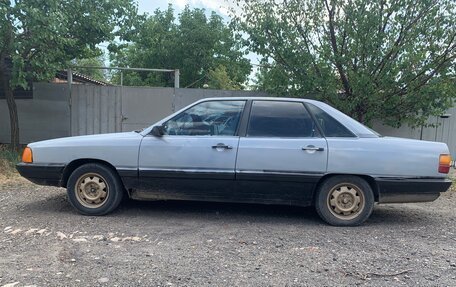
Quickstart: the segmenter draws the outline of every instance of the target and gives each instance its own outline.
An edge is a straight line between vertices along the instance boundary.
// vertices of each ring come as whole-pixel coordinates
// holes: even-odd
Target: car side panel
[[[139,148],[143,135],[133,132],[125,133],[103,134],[97,135],[63,138],[32,143],[28,145],[32,150],[33,156],[33,163],[29,164],[20,164],[17,168],[22,175],[35,183],[45,185],[65,186],[63,179],[63,174],[69,164],[76,160],[98,160],[106,162],[114,166],[122,179],[126,189],[133,188],[137,185],[138,170],[137,169]]]
[[[88,136],[72,137],[38,142],[29,144],[29,146],[32,150],[33,154],[33,162],[35,165],[46,164],[57,164],[66,165],[75,160],[80,159],[95,159],[105,161],[113,165],[116,169],[125,170],[137,170],[139,146],[142,139],[142,135],[132,132],[127,133],[105,134]]]
[[[448,149],[445,144],[439,143],[395,138],[383,137],[381,138],[327,138],[329,152],[328,157],[328,173],[335,173],[367,175],[377,178],[381,177],[406,178],[432,177],[441,178],[445,178],[447,174],[442,174],[438,172],[439,158],[439,154],[448,153]]]
[[[132,196],[136,198],[163,199],[204,200],[222,201],[234,197],[235,162],[239,140],[239,136],[173,136],[165,135],[161,137],[145,136],[141,144],[139,159],[139,184],[137,189],[133,191]],[[228,149],[213,147],[221,144],[231,148]]]
[[[378,203],[396,203],[433,201],[438,198],[441,192],[445,192],[451,186],[451,181],[446,178],[447,174],[438,173],[439,155],[449,153],[446,144],[406,139],[382,137],[384,138],[328,138],[329,153],[328,158],[328,174],[346,174],[365,175],[373,178],[378,195]]]

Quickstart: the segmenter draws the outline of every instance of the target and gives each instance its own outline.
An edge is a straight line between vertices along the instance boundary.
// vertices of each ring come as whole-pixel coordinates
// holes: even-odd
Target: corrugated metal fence
[[[70,135],[70,117],[69,94],[68,85],[62,84],[33,83],[33,99],[16,99],[18,112],[20,137],[20,143],[27,143],[38,140],[54,138]],[[0,143],[10,143],[10,127],[8,107],[5,99],[0,99]]]
[[[107,86],[73,84],[70,91],[68,84],[42,83],[33,83],[33,99],[16,99],[19,117],[20,143],[27,143],[47,139],[70,136],[129,131],[146,127],[177,110],[199,99],[211,97],[256,96],[267,96],[267,94],[253,91],[232,91],[201,89],[189,89]],[[8,143],[10,139],[9,117],[7,105],[5,100],[0,99],[0,143]]]
[[[73,85],[71,93],[71,135],[82,135],[112,132],[129,131],[146,127],[150,125],[175,111],[180,109],[202,98],[215,97],[254,96],[266,96],[266,94],[252,91],[230,91],[197,89],[151,88],[143,87],[101,86],[79,85]]]
[[[71,135],[83,135],[116,132],[122,131],[121,126],[121,119],[122,115],[121,104],[121,94],[118,87],[112,86],[73,85],[71,91],[70,111],[71,109],[70,129]]]

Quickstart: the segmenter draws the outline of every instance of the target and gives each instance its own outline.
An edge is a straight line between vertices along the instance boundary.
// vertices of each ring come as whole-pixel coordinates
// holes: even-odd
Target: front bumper
[[[16,168],[20,174],[22,176],[34,183],[41,185],[56,186],[60,187],[62,182],[62,177],[65,165],[59,164],[45,164],[23,163],[22,162],[18,164],[17,163]]]
[[[440,195],[440,193],[448,190],[452,183],[450,179],[430,178],[415,178],[411,179],[397,178],[393,179],[389,178],[377,178],[376,181],[379,193],[378,203],[401,203],[424,202],[435,201]]]

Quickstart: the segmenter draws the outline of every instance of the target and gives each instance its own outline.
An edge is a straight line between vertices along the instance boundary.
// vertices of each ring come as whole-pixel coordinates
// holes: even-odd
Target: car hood
[[[28,145],[32,150],[34,164],[57,164],[66,165],[75,160],[82,159],[87,159],[98,160],[106,162],[117,168],[136,168],[137,164],[139,148],[143,136],[135,132],[126,132],[122,133],[117,133],[81,136],[61,138],[32,143]]]
[[[32,148],[51,147],[57,146],[78,145],[104,145],[108,143],[112,144],[113,142],[121,140],[126,140],[139,139],[143,137],[142,135],[136,132],[123,132],[121,133],[114,133],[91,135],[79,136],[59,138],[55,139],[47,140],[31,143],[28,146]]]

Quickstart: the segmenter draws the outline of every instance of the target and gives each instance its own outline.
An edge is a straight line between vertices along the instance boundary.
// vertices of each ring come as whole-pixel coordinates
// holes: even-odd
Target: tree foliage
[[[232,29],[224,23],[222,18],[213,11],[208,17],[204,9],[190,9],[187,5],[176,19],[172,6],[169,5],[167,11],[156,10],[154,14],[146,17],[136,35],[129,44],[122,47],[112,54],[112,59],[115,65],[125,67],[180,69],[180,87],[202,87],[206,82],[210,71],[214,71],[223,65],[229,80],[234,84],[229,86],[239,88],[246,81],[251,69],[249,61],[245,58],[242,49],[240,35],[234,33]],[[173,86],[174,82],[173,75],[150,72],[124,72],[124,81],[125,85]]]
[[[225,66],[221,65],[219,65],[213,69],[209,70],[207,77],[207,84],[208,88],[214,89],[233,90],[237,90],[241,89],[241,87],[239,83],[237,83],[231,79],[229,75]]]
[[[265,57],[263,63],[266,67],[261,68],[256,83],[257,88],[292,96],[316,97],[330,103],[362,122],[367,123],[376,118],[392,126],[398,126],[402,123],[420,125],[431,115],[438,115],[451,105],[456,93],[455,61],[456,57],[456,2],[449,0],[381,0],[377,1],[359,0],[261,0],[238,1],[242,13],[233,15],[239,29],[247,34],[247,42],[251,50]]]
[[[72,66],[81,67],[102,67],[106,66],[103,55],[102,53],[100,56],[94,57],[89,58],[75,59],[71,62]],[[108,77],[107,73],[108,74],[106,70],[90,68],[73,68],[73,71],[86,75],[92,78],[93,79],[101,81],[107,81]]]
[[[65,66],[73,59],[94,57],[100,54],[97,44],[119,38],[128,40],[128,35],[134,31],[134,21],[136,21],[137,6],[128,0],[16,0],[12,2],[8,0],[0,0],[0,79],[8,104],[10,114],[11,134],[11,142],[13,147],[17,147],[19,142],[19,134],[17,110],[13,96],[12,89],[18,86],[26,87],[28,81],[32,80],[36,81],[47,80],[55,76],[55,72]]]

